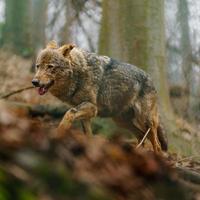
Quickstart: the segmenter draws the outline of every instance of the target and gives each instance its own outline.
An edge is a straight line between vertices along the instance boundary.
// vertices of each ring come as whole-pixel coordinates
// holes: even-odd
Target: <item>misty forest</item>
[[[184,200],[200,200],[200,35],[200,2],[196,0],[0,0],[0,200],[136,200],[151,200],[155,199]],[[57,132],[57,127],[65,114],[72,106],[58,99],[49,92],[43,95],[39,95],[37,89],[31,83],[36,71],[36,59],[40,53],[50,41],[56,41],[59,47],[66,44],[72,44],[88,52],[104,55],[125,63],[130,63],[145,71],[150,76],[157,91],[159,117],[167,137],[169,151],[157,153],[154,152],[147,132],[139,144],[134,133],[117,125],[110,117],[95,117],[91,120],[93,136],[88,136],[84,131],[83,121],[76,120],[61,139],[53,137]],[[142,107],[147,116],[149,111]],[[83,87],[80,80],[79,88]],[[118,108],[120,113],[123,105]]]

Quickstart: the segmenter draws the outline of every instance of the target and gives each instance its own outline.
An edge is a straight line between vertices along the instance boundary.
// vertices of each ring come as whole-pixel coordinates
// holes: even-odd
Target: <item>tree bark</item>
[[[72,42],[72,31],[73,25],[72,27],[75,18],[75,14],[72,4],[71,0],[69,1],[65,1],[65,5],[64,3],[65,9],[65,22],[59,34],[61,39],[60,38],[60,43],[61,45]]]
[[[183,73],[185,80],[186,85],[185,86],[189,93],[188,97],[187,95],[186,115],[189,119],[194,119],[194,114],[192,110],[193,110],[194,103],[193,94],[192,89],[193,91],[192,76],[192,47],[190,37],[189,17],[189,11],[188,4],[187,0],[179,0],[178,3],[178,16],[177,16],[179,24],[180,24],[180,31],[181,35],[180,40],[180,45],[182,61],[182,67]]]
[[[33,12],[32,17],[33,24],[32,25],[33,43],[34,52],[36,52],[41,48],[43,48],[46,42],[46,36],[45,31],[47,15],[48,1],[46,0],[32,0],[32,8]]]

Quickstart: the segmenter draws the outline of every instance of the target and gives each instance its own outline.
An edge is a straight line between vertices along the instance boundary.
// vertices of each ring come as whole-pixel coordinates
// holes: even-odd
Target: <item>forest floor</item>
[[[177,119],[177,123],[181,127],[180,132],[184,139],[182,146],[184,150],[184,145],[191,146],[191,150],[186,154],[176,151],[176,148],[170,148],[169,152],[162,158],[153,154],[150,146],[147,141],[144,149],[135,150],[133,145],[125,142],[121,135],[130,136],[126,134],[120,134],[124,131],[117,128],[111,123],[106,123],[99,119],[93,122],[94,133],[99,133],[92,138],[88,138],[82,133],[80,125],[77,123],[72,129],[63,141],[54,141],[51,137],[61,118],[62,114],[56,116],[52,114],[55,110],[51,112],[46,112],[46,108],[58,108],[57,113],[64,104],[51,95],[39,96],[36,90],[30,89],[0,101],[0,199],[36,199],[66,199],[66,194],[69,199],[134,199],[153,199],[157,197],[165,199],[200,199],[200,158],[198,152],[192,153],[196,150],[193,146],[192,142],[196,137],[200,137],[196,128],[181,119]],[[0,54],[0,96],[23,87],[31,86],[31,80],[33,76],[30,70],[32,64],[30,60],[25,60],[17,56],[6,53],[2,51]],[[39,105],[45,105],[44,112],[34,114],[30,112],[29,105],[35,106],[33,110]],[[175,137],[174,141],[179,141],[179,137]]]

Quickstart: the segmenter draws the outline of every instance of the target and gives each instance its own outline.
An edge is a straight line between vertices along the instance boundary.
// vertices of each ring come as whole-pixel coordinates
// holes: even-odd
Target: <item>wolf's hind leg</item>
[[[79,119],[83,120],[83,124],[85,131],[87,135],[91,135],[92,133],[90,121],[90,118],[95,117],[97,113],[97,109],[95,105],[89,102],[84,102],[74,108],[72,108],[66,112],[58,127],[57,133],[57,137],[60,138],[64,136],[66,132],[71,126],[74,120],[78,120]]]
[[[152,127],[150,131],[149,138],[153,147],[154,152],[157,153],[161,152],[161,148],[158,138],[157,131],[157,127]]]

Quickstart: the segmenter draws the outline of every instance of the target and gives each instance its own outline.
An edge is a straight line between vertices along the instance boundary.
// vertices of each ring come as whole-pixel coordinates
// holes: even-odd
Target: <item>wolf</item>
[[[92,135],[91,123],[91,119],[97,116],[104,117],[111,117],[118,125],[135,133],[137,139],[140,141],[149,128],[148,137],[156,153],[167,150],[167,140],[160,122],[159,117],[157,101],[157,93],[152,81],[148,74],[141,69],[133,65],[121,62],[107,56],[103,56],[88,52],[82,49],[77,47],[73,44],[67,44],[59,47],[55,41],[51,41],[47,45],[39,54],[36,60],[36,73],[31,83],[37,88],[40,95],[44,95],[47,91],[72,107],[66,113],[58,126],[57,137],[62,138],[75,120],[82,120],[84,131],[87,135]]]

